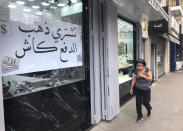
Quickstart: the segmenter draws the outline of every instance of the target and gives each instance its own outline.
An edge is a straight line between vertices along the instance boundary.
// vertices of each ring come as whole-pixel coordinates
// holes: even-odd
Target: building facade
[[[133,96],[128,95],[134,69],[134,61],[139,58],[144,58],[147,62],[148,67],[151,67],[151,55],[152,49],[157,56],[153,56],[159,63],[154,62],[158,76],[164,73],[166,69],[167,45],[166,37],[161,35],[151,36],[148,33],[148,25],[142,26],[142,20],[146,23],[149,21],[168,20],[167,16],[157,0],[152,0],[147,1],[141,0],[81,0],[65,0],[61,1],[57,0],[35,0],[24,0],[20,1],[10,0],[1,0],[0,5],[0,46],[1,72],[2,85],[0,82],[0,100],[1,108],[0,113],[3,119],[0,122],[1,126],[1,130],[12,131],[12,130],[19,131],[40,131],[40,129],[44,131],[77,130],[83,130],[89,128],[92,124],[96,124],[103,120],[111,120],[120,113],[120,107]],[[152,47],[152,43],[156,44],[156,50]],[[152,37],[156,37],[157,41],[153,41]],[[165,54],[160,54],[165,50]]]

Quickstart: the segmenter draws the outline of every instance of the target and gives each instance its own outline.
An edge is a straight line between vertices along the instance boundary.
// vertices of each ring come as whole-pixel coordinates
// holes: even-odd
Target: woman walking
[[[136,104],[137,118],[137,122],[141,122],[143,120],[142,107],[142,102],[145,107],[146,107],[147,111],[147,114],[148,118],[151,114],[151,112],[152,108],[150,104],[151,96],[151,88],[150,90],[152,79],[152,74],[149,68],[146,67],[146,62],[144,60],[140,59],[138,60],[137,60],[135,64],[136,70],[133,77],[132,83],[130,89],[130,94],[133,95],[133,92],[136,96]],[[134,89],[135,86],[135,91]]]

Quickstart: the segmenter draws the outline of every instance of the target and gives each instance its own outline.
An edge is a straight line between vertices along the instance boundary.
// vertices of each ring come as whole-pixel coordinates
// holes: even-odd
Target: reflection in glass
[[[118,58],[119,68],[119,83],[121,84],[132,79],[132,73],[134,57],[134,29],[133,25],[121,19],[118,19],[118,50],[119,54]]]
[[[54,70],[47,71],[41,72],[30,73],[18,75],[4,76],[3,79],[3,87],[4,99],[11,98],[9,97],[16,96],[24,95],[26,94],[35,92],[46,89],[57,87],[59,87],[66,84],[73,83],[80,81],[85,79],[85,72],[83,67],[77,67],[73,68],[70,68]]]
[[[160,44],[156,44],[156,53],[157,55],[156,60],[158,68],[158,76],[162,76],[160,75],[164,74],[165,70],[165,48],[163,44],[159,43]]]

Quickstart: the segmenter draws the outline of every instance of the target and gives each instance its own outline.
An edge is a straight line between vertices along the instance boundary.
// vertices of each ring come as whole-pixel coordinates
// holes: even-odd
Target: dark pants
[[[146,107],[147,111],[151,111],[152,108],[150,104],[151,96],[151,89],[146,90],[136,89],[136,107],[137,115],[138,117],[142,117],[143,116],[142,113],[142,102],[145,107]]]

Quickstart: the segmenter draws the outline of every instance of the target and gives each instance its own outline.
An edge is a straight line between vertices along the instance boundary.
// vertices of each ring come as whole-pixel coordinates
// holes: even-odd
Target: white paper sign
[[[43,17],[36,16],[32,15],[27,16],[26,14],[22,14],[21,18],[19,21],[17,15],[14,16],[14,20],[12,16],[0,15],[0,55],[2,63],[2,71],[3,75],[10,75],[28,73],[55,69],[66,68],[71,67],[82,66],[82,26],[55,20],[48,20]]]

